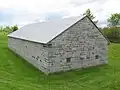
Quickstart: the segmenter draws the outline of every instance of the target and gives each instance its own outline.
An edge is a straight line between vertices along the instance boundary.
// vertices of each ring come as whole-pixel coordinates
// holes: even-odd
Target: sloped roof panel
[[[27,40],[41,43],[46,43],[62,32],[75,23],[81,19],[82,18],[78,16],[76,17],[72,17],[66,18],[55,20],[48,21],[44,22],[40,22],[31,24],[24,26],[18,30],[8,35],[8,36],[18,38]]]

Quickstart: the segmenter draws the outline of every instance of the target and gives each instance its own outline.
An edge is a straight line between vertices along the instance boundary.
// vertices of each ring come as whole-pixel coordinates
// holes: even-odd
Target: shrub
[[[16,25],[12,26],[0,26],[0,32],[5,32],[10,33],[15,31],[18,30],[18,26]]]
[[[112,28],[108,27],[104,27],[106,28],[103,28],[103,32],[111,42],[120,42],[120,27],[110,27]]]
[[[12,27],[13,31],[13,32],[17,30],[18,30],[18,26],[16,25],[15,25]]]

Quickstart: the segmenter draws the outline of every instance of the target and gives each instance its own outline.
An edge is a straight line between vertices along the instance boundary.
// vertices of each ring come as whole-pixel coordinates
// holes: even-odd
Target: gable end
[[[62,32],[56,36],[48,42],[47,43],[47,44],[54,40],[55,39],[59,36],[61,35],[68,30],[69,30],[69,28],[73,27],[73,26],[82,20],[87,17],[90,21],[98,30],[103,36],[107,41],[109,46],[110,42],[108,39],[103,33],[97,26],[88,16],[85,16],[79,20],[75,23]]]
[[[107,41],[109,46],[110,42],[106,36],[104,34],[97,26],[88,16],[86,16],[90,21],[99,31]]]
[[[46,43],[49,43],[61,35],[72,27],[79,22],[85,18],[87,17],[85,15],[84,17],[77,21],[75,22],[77,23],[75,23],[69,27],[59,34],[49,41]]]

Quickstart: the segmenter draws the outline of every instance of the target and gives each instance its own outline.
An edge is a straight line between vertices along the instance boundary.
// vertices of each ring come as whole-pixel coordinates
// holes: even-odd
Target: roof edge
[[[30,42],[38,43],[43,45],[47,45],[47,43],[43,43],[32,40],[31,40],[20,38],[7,35],[8,37],[17,39],[24,40]]]
[[[99,31],[107,41],[109,46],[110,42],[106,36],[104,34],[93,21],[87,16],[86,16],[94,25]]]

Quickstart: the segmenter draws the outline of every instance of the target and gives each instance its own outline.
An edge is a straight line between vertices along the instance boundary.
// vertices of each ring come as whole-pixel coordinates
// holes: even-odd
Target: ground
[[[85,69],[72,71],[61,73],[52,74],[48,76],[38,70],[21,58],[9,50],[7,46],[7,34],[3,32],[0,32],[0,90],[102,90],[120,90],[120,44],[116,44],[114,43],[110,44],[109,49],[109,61],[108,65],[99,66],[97,67],[93,67]]]

